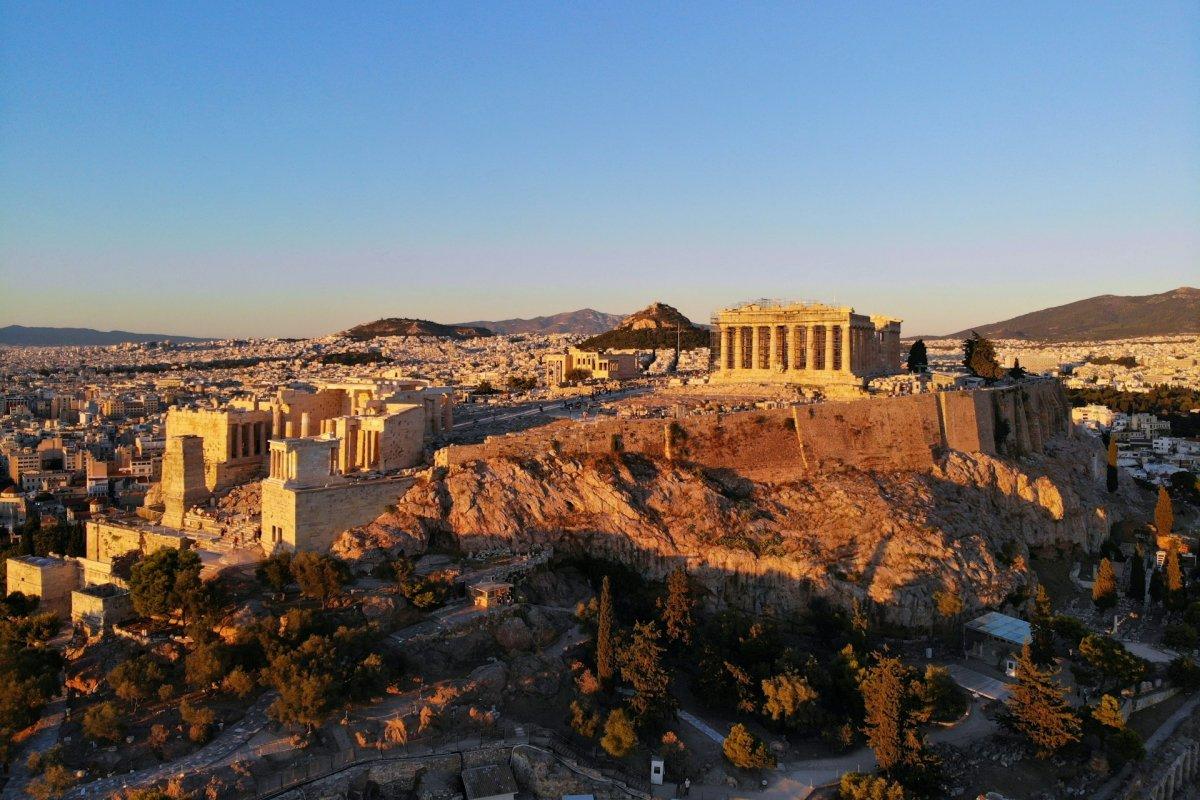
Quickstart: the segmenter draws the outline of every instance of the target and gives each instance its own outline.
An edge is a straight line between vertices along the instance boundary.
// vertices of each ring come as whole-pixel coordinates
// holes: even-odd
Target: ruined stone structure
[[[129,591],[114,584],[107,583],[82,588],[71,592],[71,621],[91,635],[98,635],[108,632],[112,627],[133,617],[134,613]]]
[[[869,316],[856,313],[853,308],[801,303],[772,303],[761,301],[720,310],[713,315],[712,380],[719,382],[775,382],[817,387],[860,386],[869,378],[898,372],[900,365],[900,320],[882,316]]]
[[[340,439],[327,435],[315,438],[294,438],[271,441],[269,476],[262,483],[262,547],[269,552],[276,549],[326,551],[341,531],[375,520],[412,482],[408,477],[357,479],[339,473]],[[366,453],[376,446],[368,437]]]
[[[592,378],[608,380],[613,379],[624,379],[636,376],[637,372],[636,353],[612,353],[604,351],[588,351],[573,347],[564,353],[547,354],[543,359],[546,370],[547,383],[551,386],[557,386],[566,382],[568,374],[574,369],[586,370]]]
[[[75,559],[46,556],[20,556],[6,561],[7,577],[8,592],[19,592],[27,596],[38,598],[38,610],[54,612],[62,619],[68,618],[71,607],[71,592],[78,586],[79,576]]]
[[[167,416],[167,446],[163,462],[161,488],[162,518],[147,514],[168,527],[183,528],[190,509],[207,502],[215,494],[261,477],[267,469],[268,454],[274,441],[314,439],[335,444],[331,464],[332,474],[383,473],[414,466],[423,461],[425,442],[453,427],[453,395],[449,388],[430,386],[424,381],[389,376],[323,385],[316,390],[280,389],[271,400],[239,400],[222,409],[171,409]]]

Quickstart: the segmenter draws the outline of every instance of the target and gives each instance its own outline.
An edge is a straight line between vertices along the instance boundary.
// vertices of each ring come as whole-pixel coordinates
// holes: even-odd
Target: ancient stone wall
[[[8,559],[6,564],[7,590],[38,598],[38,610],[56,612],[62,620],[69,616],[71,592],[79,585],[79,572],[74,560],[51,557],[28,556]]]
[[[383,514],[389,504],[395,503],[412,482],[412,478],[402,477],[302,489],[287,488],[279,481],[265,480],[262,487],[262,527],[265,541],[270,541],[269,532],[279,528],[281,541],[289,550],[327,551],[340,533],[351,528],[367,524]]]
[[[602,420],[581,423],[564,421],[525,432],[490,438],[482,444],[446,447],[436,453],[435,465],[447,466],[496,457],[524,458],[550,452],[573,455],[624,451],[730,469],[759,481],[792,480],[809,472],[851,469],[927,469],[948,450],[1014,456],[1038,453],[1052,434],[1069,432],[1069,406],[1058,381],[1038,381],[1005,388],[828,402],[783,409],[688,417],[677,420]]]
[[[111,565],[113,559],[134,551],[139,551],[147,554],[166,547],[180,548],[186,539],[184,535],[171,532],[154,530],[150,527],[132,526],[109,522],[102,519],[87,522],[85,526],[86,559]]]

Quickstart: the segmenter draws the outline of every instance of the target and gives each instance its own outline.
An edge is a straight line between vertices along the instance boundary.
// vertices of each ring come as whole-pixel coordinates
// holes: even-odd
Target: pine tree
[[[690,645],[694,625],[693,610],[696,604],[691,592],[691,587],[687,572],[682,567],[675,570],[668,576],[666,601],[660,601],[661,617],[667,639]]]
[[[1118,486],[1118,470],[1117,466],[1118,450],[1116,438],[1110,435],[1107,447],[1107,458],[1106,481],[1107,489],[1109,493],[1116,493]]]
[[[904,754],[905,699],[907,670],[897,658],[885,657],[869,670],[861,685],[861,690],[865,708],[864,730],[881,770],[889,772],[899,764]]]
[[[964,363],[973,376],[981,377],[990,382],[1002,377],[1003,371],[996,357],[994,344],[988,339],[973,331],[971,337],[965,340],[963,345]]]
[[[1128,597],[1140,603],[1144,602],[1146,594],[1146,573],[1144,549],[1140,543],[1136,546],[1134,556],[1131,562],[1130,582],[1127,592]]]
[[[1160,485],[1154,513],[1157,536],[1167,536],[1172,532],[1174,520],[1172,500],[1165,487]]]
[[[770,752],[765,743],[752,734],[743,724],[737,723],[732,726],[722,745],[723,755],[735,766],[745,769],[773,768],[776,764],[775,756]]]
[[[600,603],[598,615],[597,648],[596,652],[597,664],[597,676],[602,683],[607,684],[611,682],[614,672],[613,631],[613,609],[609,577],[605,575],[602,581]]]
[[[631,642],[622,653],[621,673],[623,680],[633,688],[634,695],[629,702],[629,707],[639,725],[649,719],[663,719],[672,711],[672,703],[668,692],[670,676],[662,666],[663,647],[658,643],[659,632],[653,623],[635,623]]]
[[[1053,664],[1055,636],[1053,628],[1053,609],[1049,595],[1044,585],[1039,584],[1034,599],[1034,611],[1031,622],[1031,649],[1033,657],[1036,663],[1046,665]]]
[[[1101,610],[1110,608],[1117,603],[1117,590],[1115,574],[1110,560],[1104,557],[1101,561],[1092,589],[1092,597],[1094,605]]]
[[[1058,671],[1042,670],[1033,661],[1029,646],[1025,645],[1017,661],[1016,679],[1006,703],[1008,715],[1007,724],[1027,737],[1037,749],[1039,757],[1044,758],[1080,738],[1080,722],[1065,698],[1065,689],[1054,679]]]

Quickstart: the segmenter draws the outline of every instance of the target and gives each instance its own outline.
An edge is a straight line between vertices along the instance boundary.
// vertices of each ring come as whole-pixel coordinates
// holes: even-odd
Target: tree
[[[133,565],[129,579],[130,597],[135,611],[143,616],[165,615],[184,606],[186,597],[198,582],[201,565],[199,557],[192,549],[161,548],[144,557]]]
[[[1014,358],[1014,366],[1007,371],[1007,376],[1010,380],[1017,381],[1022,381],[1027,375],[1027,371],[1019,364],[1019,359]]]
[[[1200,635],[1195,627],[1185,622],[1167,624],[1163,636],[1163,644],[1177,651],[1189,651],[1195,649]]]
[[[185,675],[188,684],[196,688],[204,688],[222,679],[225,674],[225,654],[223,646],[216,641],[210,639],[197,642],[192,650],[185,658]]]
[[[165,674],[157,662],[148,655],[144,654],[120,663],[108,673],[107,680],[119,698],[128,702],[138,703],[156,696],[158,687],[165,679]]]
[[[1120,709],[1120,705],[1117,699],[1105,693],[1100,699],[1096,707],[1091,711],[1092,718],[1102,725],[1114,729],[1122,729],[1125,725],[1125,719]]]
[[[892,772],[901,761],[903,754],[904,727],[906,723],[905,695],[907,676],[907,670],[896,657],[883,657],[869,670],[861,685],[862,695],[865,707],[865,720],[864,729],[870,746],[874,752],[880,768],[886,772]]]
[[[927,347],[922,339],[916,339],[910,348],[907,358],[907,368],[910,373],[916,373],[925,372],[928,367],[928,360]]]
[[[617,708],[610,712],[604,724],[604,734],[600,742],[606,753],[615,758],[621,758],[629,754],[637,744],[636,734],[632,721],[623,709]]]
[[[124,717],[116,703],[109,700],[89,707],[83,716],[82,727],[85,736],[95,741],[103,741],[116,742],[120,740],[123,734],[125,726]]]
[[[851,772],[842,775],[839,783],[837,800],[906,800],[909,796],[902,785],[885,777],[865,773]]]
[[[1111,638],[1095,634],[1088,634],[1081,639],[1078,650],[1081,657],[1116,689],[1131,686],[1143,677],[1147,668],[1146,662],[1129,652],[1122,644]]]
[[[1142,604],[1145,600],[1147,587],[1146,576],[1145,555],[1141,543],[1136,546],[1134,556],[1130,563],[1130,580],[1126,595],[1131,599]]]
[[[1156,531],[1159,536],[1167,536],[1172,532],[1174,521],[1173,504],[1170,496],[1165,486],[1160,486],[1158,492],[1154,515]]]
[[[294,555],[291,564],[291,572],[304,595],[321,602],[323,609],[329,599],[339,594],[346,577],[344,568],[341,562],[331,557],[307,551]]]
[[[282,551],[271,556],[261,563],[256,569],[255,573],[257,579],[271,587],[276,594],[282,594],[286,587],[293,579],[291,570],[292,554],[288,551]]]
[[[1113,607],[1117,601],[1116,577],[1111,562],[1105,558],[1101,560],[1097,574],[1092,587],[1092,600],[1097,609],[1103,610]]]
[[[914,715],[919,722],[935,721],[940,722],[951,722],[960,718],[967,711],[968,703],[966,694],[955,682],[946,667],[928,663],[922,680],[913,684],[913,688],[918,707]]]
[[[239,665],[228,673],[222,681],[222,689],[240,699],[244,699],[253,693],[256,683],[253,677]]]
[[[384,740],[388,743],[394,745],[406,746],[409,738],[407,727],[402,717],[398,716],[389,720],[385,726],[384,735]]]
[[[791,727],[797,727],[812,721],[812,711],[818,696],[817,691],[810,686],[806,678],[793,672],[786,672],[762,680],[761,687],[765,701],[762,707],[762,712],[776,722],[780,722]]]
[[[764,743],[750,732],[743,724],[737,723],[732,726],[722,745],[722,751],[725,758],[734,766],[744,769],[770,769],[776,767],[776,759]]]
[[[631,643],[623,650],[621,660],[621,673],[623,680],[632,686],[634,694],[629,701],[629,707],[639,725],[649,720],[662,720],[673,712],[673,703],[668,691],[671,677],[662,666],[663,647],[658,643],[659,633],[654,623],[635,623]]]
[[[1079,740],[1080,722],[1065,698],[1065,689],[1054,679],[1058,672],[1039,668],[1033,661],[1028,644],[1018,658],[1016,668],[1016,681],[1006,702],[1006,724],[1024,735],[1037,749],[1039,758],[1045,758],[1067,745]]]
[[[989,382],[996,380],[1003,376],[1003,370],[997,359],[994,344],[988,339],[973,331],[971,336],[963,342],[964,364],[972,375],[983,378]]]
[[[1106,487],[1109,493],[1115,493],[1118,488],[1118,447],[1116,437],[1110,435],[1107,447]]]
[[[614,671],[613,627],[614,618],[609,577],[607,575],[602,578],[598,623],[596,652],[597,664],[597,676],[602,683],[607,684],[611,681]]]
[[[690,582],[687,572],[681,567],[675,570],[668,576],[666,601],[660,600],[661,618],[667,639],[684,644],[690,644],[694,626],[693,611],[697,603],[692,595]]]
[[[44,770],[42,774],[32,779],[27,785],[25,791],[34,800],[53,800],[64,797],[70,788],[76,785],[78,781],[73,770],[68,769],[61,764],[51,764]]]
[[[953,588],[944,590],[935,591],[934,596],[938,612],[942,619],[950,623],[953,628],[957,628],[955,622],[963,611],[964,605],[960,595]]]
[[[194,706],[185,698],[180,706],[180,716],[188,726],[188,737],[192,742],[200,744],[207,742],[211,736],[212,728],[216,720],[216,715],[213,709],[203,706]]]

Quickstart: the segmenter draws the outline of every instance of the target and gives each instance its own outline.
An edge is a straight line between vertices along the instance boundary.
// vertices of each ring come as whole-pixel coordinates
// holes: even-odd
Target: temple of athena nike
[[[811,303],[760,300],[717,311],[712,317],[713,343],[711,380],[715,382],[774,382],[816,387],[860,387],[870,378],[898,373],[900,366],[901,353],[900,336],[901,320],[885,316],[858,314],[853,308]]]

